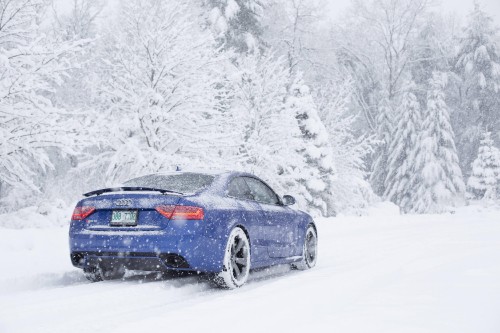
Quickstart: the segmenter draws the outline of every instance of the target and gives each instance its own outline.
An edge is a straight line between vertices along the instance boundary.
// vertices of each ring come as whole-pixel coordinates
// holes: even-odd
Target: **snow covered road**
[[[319,221],[319,260],[316,268],[303,272],[291,271],[286,267],[278,267],[253,273],[248,284],[240,290],[230,291],[212,289],[204,280],[194,276],[157,279],[156,275],[129,275],[122,281],[109,281],[92,284],[87,282],[80,271],[71,267],[68,254],[66,228],[27,229],[19,230],[0,228],[0,332],[122,332],[181,331],[294,332],[411,332],[500,333],[500,213],[466,209],[454,215],[345,217]]]

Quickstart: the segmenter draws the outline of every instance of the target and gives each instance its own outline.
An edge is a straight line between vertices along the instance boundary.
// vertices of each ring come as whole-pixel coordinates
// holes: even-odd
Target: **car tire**
[[[125,274],[125,268],[121,266],[110,269],[105,269],[99,266],[95,267],[84,268],[84,272],[85,276],[89,281],[94,282],[99,282],[105,280],[109,280],[122,279]]]
[[[214,276],[213,281],[219,287],[227,289],[235,289],[244,285],[248,278],[250,271],[250,243],[248,238],[244,231],[241,228],[237,227],[230,232],[224,254],[223,269],[222,271]]]
[[[86,279],[90,281],[91,282],[98,282],[103,281],[103,273],[101,268],[99,267],[87,267],[83,269]]]
[[[125,273],[125,268],[122,266],[117,266],[109,269],[102,269],[103,275],[103,279],[106,280],[112,280],[121,279],[124,277]]]
[[[317,237],[317,233],[315,229],[312,225],[309,225],[306,230],[303,247],[302,256],[301,260],[299,262],[292,264],[292,268],[300,270],[304,270],[309,269],[315,266],[317,261],[317,243],[318,245]]]

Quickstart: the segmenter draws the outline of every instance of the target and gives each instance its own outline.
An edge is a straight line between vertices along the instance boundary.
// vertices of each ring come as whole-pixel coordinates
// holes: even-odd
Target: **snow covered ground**
[[[89,284],[80,272],[71,266],[68,254],[67,227],[53,226],[41,228],[43,222],[34,221],[37,228],[12,229],[21,224],[11,222],[15,215],[0,215],[0,332],[155,332],[194,331],[217,332],[229,331],[244,332],[379,332],[500,333],[500,211],[482,210],[477,206],[463,209],[456,213],[447,215],[401,216],[379,214],[369,217],[343,217],[319,220],[320,257],[316,268],[303,272],[291,271],[286,267],[278,267],[253,273],[247,286],[235,291],[214,290],[206,282],[195,276],[157,279],[155,274],[146,275],[128,274],[125,280]],[[33,219],[36,212],[28,210],[17,214],[18,219]],[[56,213],[45,212],[46,216],[61,216]]]

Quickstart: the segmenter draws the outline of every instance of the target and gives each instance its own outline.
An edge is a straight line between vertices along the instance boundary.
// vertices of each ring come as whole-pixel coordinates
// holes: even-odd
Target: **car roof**
[[[228,175],[248,176],[252,177],[256,177],[256,176],[250,173],[242,171],[228,170],[196,170],[188,169],[190,170],[174,171],[166,172],[150,173],[135,177],[134,178],[142,177],[143,176],[154,175],[167,176],[183,174],[198,174],[211,176]]]
[[[180,171],[159,172],[143,174],[132,178],[137,178],[146,176],[155,175],[164,176],[168,176],[186,174],[197,174],[211,176],[217,176],[223,174],[231,173],[231,171],[215,170],[184,170]]]
[[[231,173],[233,171],[228,170],[208,169],[209,170],[197,169],[187,169],[185,170],[171,172],[168,174],[185,173],[190,173],[201,174],[217,176],[216,175]]]
[[[188,170],[152,173],[139,176],[130,179],[133,179],[148,176],[172,176],[186,174],[194,174],[212,176],[217,180],[210,186],[204,190],[215,189],[220,188],[220,186],[226,183],[230,179],[234,177],[239,177],[243,176],[256,178],[261,179],[256,176],[250,173],[241,171],[219,170],[211,169],[205,170],[193,169]]]

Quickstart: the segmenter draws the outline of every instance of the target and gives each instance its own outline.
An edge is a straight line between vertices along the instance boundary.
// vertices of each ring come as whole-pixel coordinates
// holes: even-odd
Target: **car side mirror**
[[[284,195],[283,198],[283,205],[286,206],[294,205],[296,202],[295,198],[293,196],[289,195]]]

